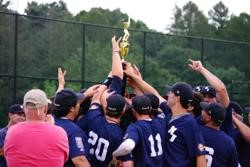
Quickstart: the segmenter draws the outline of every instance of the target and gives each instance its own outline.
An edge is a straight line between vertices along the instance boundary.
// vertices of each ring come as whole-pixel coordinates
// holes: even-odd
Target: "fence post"
[[[17,85],[16,86],[17,82],[17,60],[18,48],[17,44],[18,46],[18,15],[16,12],[15,17],[15,23],[14,27],[15,25],[14,29],[15,27],[14,34],[14,69],[13,74],[14,72],[13,85],[13,104],[16,103],[16,95],[17,87],[16,89]]]
[[[143,62],[142,71],[142,77],[144,78],[145,77],[145,73],[146,69],[145,68],[146,54],[146,35],[147,35],[145,31],[143,33],[143,60],[142,64]]]
[[[82,61],[81,66],[82,70],[80,71],[82,71],[81,76],[81,89],[84,88],[85,88],[85,48],[86,50],[85,43],[85,24],[82,24]]]

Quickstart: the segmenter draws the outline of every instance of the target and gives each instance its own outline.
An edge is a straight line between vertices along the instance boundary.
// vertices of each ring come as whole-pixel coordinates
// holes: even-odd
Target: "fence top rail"
[[[250,43],[248,42],[239,41],[227,40],[213,38],[197,36],[196,36],[178,35],[174,34],[159,32],[158,32],[151,30],[151,31],[146,30],[130,29],[132,31],[137,32],[141,32],[145,33],[163,35],[169,37],[177,37],[182,38],[195,39],[204,41],[204,40],[208,41],[219,42],[236,44],[241,45],[250,45]],[[0,11],[0,14],[13,15],[21,16],[26,17],[32,18],[45,20],[52,21],[67,23],[76,24],[87,26],[92,26],[104,28],[117,29],[122,30],[123,28],[106,25],[102,25],[98,24],[83,22],[76,21],[57,19],[50,18],[35,16],[29,15],[19,14],[15,12],[8,12]]]

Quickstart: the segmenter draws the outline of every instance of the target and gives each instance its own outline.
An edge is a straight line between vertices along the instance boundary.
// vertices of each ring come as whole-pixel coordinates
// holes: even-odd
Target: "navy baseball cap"
[[[15,105],[11,105],[9,108],[9,113],[15,114],[18,113],[23,113],[24,111],[23,110],[23,106],[19,104],[13,104]]]
[[[110,96],[105,100],[107,101],[107,105],[106,109],[110,112],[116,113],[119,114],[122,112],[125,106],[126,102],[124,98],[120,95],[119,94],[115,94]]]
[[[213,121],[221,125],[225,119],[226,115],[226,110],[224,106],[222,104],[214,102],[214,103],[201,102],[200,104],[201,108],[205,111],[211,116]]]
[[[54,104],[56,108],[65,108],[76,105],[77,101],[83,98],[84,97],[83,94],[79,93],[75,93],[73,90],[66,88],[62,90],[57,93],[54,100]]]
[[[187,108],[189,103],[190,104],[193,100],[193,91],[192,87],[188,84],[184,82],[178,82],[174,84],[171,90],[175,95],[176,96],[180,96],[180,102],[184,108]]]
[[[212,96],[212,97],[216,97],[216,92],[214,88],[210,86],[203,86],[201,90],[201,92],[203,95],[208,94]]]
[[[132,107],[135,111],[136,109],[136,112],[142,115],[143,114],[149,114],[151,110],[151,103],[150,99],[146,96],[144,95],[140,95],[142,96],[136,96],[132,98]]]

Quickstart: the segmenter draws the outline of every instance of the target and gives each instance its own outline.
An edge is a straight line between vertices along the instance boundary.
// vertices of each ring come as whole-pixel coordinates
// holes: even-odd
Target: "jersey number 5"
[[[154,139],[153,135],[150,135],[148,139],[150,143],[151,152],[150,155],[152,157],[154,157],[162,155],[163,153],[161,142],[161,137],[159,133],[158,132]],[[157,144],[157,148],[158,150],[156,153],[155,146],[155,140]]]
[[[90,151],[90,154],[94,155],[95,153],[96,158],[101,161],[104,161],[106,157],[109,144],[109,141],[103,138],[98,138],[98,135],[92,131],[89,132],[89,136],[88,143],[89,143],[94,146],[95,145],[97,144],[96,149],[95,151],[94,148],[90,148],[89,153]],[[102,150],[100,149],[103,148]]]

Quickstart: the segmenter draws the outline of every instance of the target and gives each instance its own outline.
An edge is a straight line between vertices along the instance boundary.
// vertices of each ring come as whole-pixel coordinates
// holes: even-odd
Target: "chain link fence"
[[[66,79],[67,87],[72,87],[76,92],[95,83],[99,83],[104,80],[111,67],[111,37],[114,35],[119,36],[123,36],[123,29],[115,27],[83,23],[79,22],[60,20],[0,12],[0,82],[1,90],[0,95],[0,115],[1,119],[0,126],[3,126],[7,121],[7,111],[9,106],[14,103],[22,103],[22,98],[25,92],[32,88],[40,88],[46,91],[49,96],[53,95],[57,86],[57,68],[60,66],[68,71]],[[188,59],[201,60],[206,67],[212,72],[216,71],[217,76],[229,76],[221,78],[226,85],[231,99],[240,102],[243,106],[247,106],[250,102],[250,82],[245,79],[250,77],[247,72],[250,68],[241,65],[241,61],[249,61],[250,43],[219,40],[197,37],[177,36],[166,34],[131,29],[129,41],[131,45],[129,54],[125,59],[138,65],[144,79],[155,87],[161,94],[165,94],[165,87],[177,81],[184,81],[189,82],[192,86],[204,84],[207,84],[202,76],[192,71],[188,67]]]

